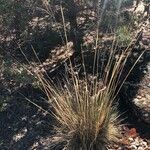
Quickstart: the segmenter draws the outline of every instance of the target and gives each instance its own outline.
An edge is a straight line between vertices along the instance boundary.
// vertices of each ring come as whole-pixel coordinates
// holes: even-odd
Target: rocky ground
[[[13,100],[14,101],[9,104],[8,104],[4,111],[0,113],[1,122],[0,123],[0,149],[3,150],[50,150],[51,144],[52,141],[57,143],[58,137],[52,136],[54,135],[53,126],[53,119],[49,114],[44,112],[40,109],[30,103],[29,103],[22,97],[18,96],[18,98]],[[112,144],[109,146],[109,150],[149,150],[150,148],[150,137],[148,137],[148,133],[145,135],[147,133],[141,133],[140,134],[139,129],[136,125],[140,123],[141,122],[136,122],[136,124],[131,126],[129,125],[124,125],[122,128],[123,139],[120,139],[119,143]],[[33,91],[31,97],[31,92],[29,92],[29,86],[28,89],[22,89],[22,91],[25,90],[25,96],[29,96],[30,93],[30,98],[36,103],[45,109],[49,110],[51,109],[48,104],[38,98],[42,96],[42,94],[36,94],[37,91]],[[53,148],[53,150],[57,149],[62,149],[62,145],[58,144],[57,147]],[[147,128],[146,132],[148,132],[149,132]],[[131,122],[127,122],[125,123],[129,123]]]
[[[0,126],[0,150],[46,150],[50,149],[50,145],[51,141],[56,140],[57,142],[57,139],[53,137],[54,133],[52,124],[53,120],[52,116],[38,108],[29,102],[25,100],[25,98],[16,93],[11,94],[11,102],[9,101],[3,104],[3,110],[0,111],[0,119],[1,117]],[[136,94],[131,93],[132,99],[130,99],[128,104],[129,106],[131,101],[133,110],[131,110],[136,117],[130,116],[134,121],[125,121],[125,125],[122,127],[122,131],[123,137],[119,142],[120,143],[110,144],[109,150],[150,150],[150,131],[149,127],[150,121],[150,66],[149,59],[144,65],[144,68],[141,64],[142,77],[138,83],[128,82],[125,83],[125,86],[131,87],[131,89],[136,89]],[[49,74],[55,71],[57,72],[59,67],[60,66],[73,55],[72,42],[68,42],[69,51],[65,51],[67,47],[61,46],[55,47],[48,58],[41,64],[37,63],[32,66],[28,66],[31,72],[40,72],[44,73],[45,71],[49,70]],[[27,85],[26,87],[20,86],[17,88],[17,92],[25,93],[24,95],[43,108],[49,111],[51,108],[49,104],[43,100],[44,95],[36,89]],[[139,29],[140,33],[142,30],[142,37],[139,42],[141,49],[145,49],[150,50],[150,30],[149,19],[147,19],[144,23]],[[83,46],[88,47],[94,43],[95,32],[86,33],[83,37]],[[100,35],[102,38],[103,44],[112,43],[113,36],[109,35],[104,36]],[[85,23],[85,18],[79,17],[78,19],[79,25]],[[91,11],[91,15],[89,19],[94,22],[94,13],[95,12]],[[139,7],[142,7],[143,11],[144,11],[143,7],[140,5],[136,10],[136,13],[141,13],[141,9]],[[7,85],[3,85],[6,89],[7,89]],[[12,88],[15,85],[11,84]],[[62,149],[59,146],[58,149]],[[15,81],[11,81],[12,83]],[[8,89],[9,91],[12,89]]]
[[[46,150],[51,149],[50,146],[51,142],[57,141],[59,137],[53,137],[54,133],[53,128],[53,118],[47,113],[38,108],[29,102],[25,100],[26,99],[17,93],[14,93],[12,96],[11,102],[8,102],[0,113],[1,122],[0,123],[0,149],[5,150]],[[126,82],[125,85],[129,87],[134,87],[133,88],[138,87],[136,94],[133,99],[133,103],[134,109],[132,110],[137,117],[132,116],[128,115],[129,119],[131,117],[134,121],[134,122],[126,120],[124,125],[122,129],[123,138],[117,143],[109,145],[109,150],[149,150],[150,145],[149,120],[149,116],[144,114],[149,114],[149,67],[149,63],[146,63],[146,65],[141,66],[142,78],[139,82],[135,84]],[[38,89],[33,89],[33,87],[28,86],[24,88],[19,88],[19,92],[23,93],[24,96],[30,98],[33,102],[37,104],[46,110],[50,110],[51,108],[47,102],[43,101],[44,97],[43,93],[39,92]],[[38,71],[43,71],[40,69],[44,68],[44,69],[52,66],[53,71],[57,71],[57,66],[59,66],[61,62],[65,60],[62,54],[63,52],[59,50],[58,54],[54,53],[52,55],[56,60],[52,64],[54,65],[49,65],[49,61],[47,59],[47,64],[44,63],[40,66]],[[61,61],[59,62],[54,55],[58,55]],[[53,149],[62,149],[62,145],[58,145],[58,147]],[[69,55],[71,51],[67,53],[68,58],[71,55]],[[36,66],[34,71],[37,70]],[[71,43],[68,44],[71,46]]]
[[[139,85],[139,89],[136,95],[133,100],[133,103],[135,107],[134,106],[134,110],[136,114],[137,115],[138,115],[142,121],[146,121],[145,122],[150,124],[150,63],[148,63],[147,66],[147,70],[144,70],[145,75],[144,76],[142,80]]]
[[[112,144],[109,149],[110,150],[149,150],[150,148],[150,140],[146,139],[147,138],[142,138],[137,132],[135,128],[127,129],[129,128],[123,127],[123,139],[120,140],[120,144]]]

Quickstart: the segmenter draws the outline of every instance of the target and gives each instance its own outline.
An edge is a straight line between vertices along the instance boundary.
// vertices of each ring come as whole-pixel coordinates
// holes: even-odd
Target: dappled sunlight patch
[[[26,128],[22,128],[24,129],[20,129],[22,130],[20,131],[13,136],[13,140],[16,142],[23,138],[26,134],[27,133],[27,129]]]

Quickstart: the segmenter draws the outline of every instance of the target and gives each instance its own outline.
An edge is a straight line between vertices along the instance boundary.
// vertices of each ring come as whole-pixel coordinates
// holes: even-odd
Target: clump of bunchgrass
[[[134,64],[131,69],[127,74],[123,80],[122,77],[122,73],[127,60],[131,53],[130,47],[125,50],[120,52],[116,58],[115,50],[111,50],[107,62],[104,67],[102,74],[102,78],[98,80],[98,74],[93,80],[89,82],[86,71],[84,63],[82,64],[84,69],[84,79],[81,80],[78,74],[74,70],[70,62],[70,68],[69,74],[67,68],[65,78],[58,81],[59,84],[54,84],[50,79],[49,81],[44,78],[43,75],[37,74],[38,79],[40,80],[46,94],[54,109],[53,115],[58,122],[57,131],[61,137],[57,143],[64,141],[66,141],[65,148],[71,150],[79,150],[77,149],[86,150],[93,150],[97,149],[101,150],[106,149],[109,143],[118,141],[121,135],[120,132],[120,122],[118,118],[117,106],[115,105],[115,101],[116,97],[124,82],[130,72],[134,66]],[[95,54],[98,55],[99,53]],[[97,60],[94,61],[98,62]]]
[[[35,72],[50,102],[54,109],[52,113],[57,120],[55,141],[52,144],[51,149],[57,149],[57,144],[62,144],[63,142],[64,149],[71,150],[100,150],[107,149],[108,144],[111,142],[118,142],[121,135],[120,132],[120,123],[116,102],[116,98],[123,84],[142,54],[139,57],[123,78],[122,79],[122,75],[124,68],[131,53],[132,48],[130,46],[132,43],[124,50],[116,51],[117,46],[114,44],[118,42],[113,41],[112,48],[109,52],[109,56],[102,66],[99,66],[99,60],[101,52],[98,49],[98,42],[99,38],[97,33],[95,49],[95,56],[93,64],[93,76],[97,77],[90,81],[89,82],[87,73],[84,62],[83,60],[82,64],[84,72],[84,78],[80,79],[79,74],[75,70],[70,60],[70,66],[66,69],[66,73],[64,78],[58,79],[57,83],[55,83],[50,79],[46,79],[42,74]],[[66,44],[67,42],[67,36],[65,28],[65,19],[63,13],[63,9],[61,8],[63,22],[66,40]],[[128,38],[123,38],[123,42],[128,42]],[[66,45],[66,50],[68,48],[67,43]],[[124,30],[120,33],[124,34]],[[101,77],[99,80],[99,76]],[[101,70],[101,72],[98,71]]]
[[[100,80],[100,84],[97,80],[93,85],[89,84],[86,79],[81,83],[78,76],[74,74],[69,80],[68,76],[62,85],[57,87],[52,84],[47,82],[44,78],[38,77],[41,81],[49,99],[51,102],[54,109],[54,115],[60,125],[57,128],[60,133],[61,130],[63,140],[66,139],[67,143],[66,148],[73,150],[81,149],[85,150],[92,149],[101,149],[105,148],[107,144],[111,141],[117,140],[120,135],[118,129],[118,125],[119,123],[117,119],[118,115],[116,108],[112,106],[111,96],[111,91],[109,91],[105,85],[102,86]]]

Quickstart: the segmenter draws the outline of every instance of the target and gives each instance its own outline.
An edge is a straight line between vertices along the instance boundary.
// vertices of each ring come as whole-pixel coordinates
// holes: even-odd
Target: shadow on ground
[[[0,149],[3,150],[21,150],[34,149],[36,146],[36,149],[44,149],[44,146],[45,142],[43,145],[40,141],[40,139],[44,138],[49,137],[53,134],[52,132],[54,119],[53,119],[51,115],[46,113],[32,104],[27,101],[23,96],[19,95],[19,93],[15,93],[13,99],[9,102],[7,107],[4,111],[0,112],[0,119],[1,117],[0,126]],[[37,89],[33,89],[32,87],[28,86],[28,87],[20,89],[20,92],[26,97],[27,97],[40,106],[45,109],[50,111],[50,106],[46,101],[41,98],[45,95],[42,93]],[[47,148],[49,143],[48,143],[47,144]]]
[[[126,118],[123,123],[128,124],[129,128],[136,128],[138,133],[139,133],[141,137],[145,138],[150,139],[150,127],[148,123],[146,123],[142,120],[141,120],[140,116],[142,116],[139,111],[135,111],[135,104],[133,103],[133,99],[134,99],[140,87],[139,85],[144,77],[145,75],[144,70],[147,70],[147,66],[150,61],[150,53],[148,52],[146,52],[143,56],[141,63],[138,63],[135,67],[130,75],[127,80],[127,82],[132,84],[133,85],[125,84],[120,92],[119,96],[120,102],[120,109],[121,113],[125,112],[123,116],[123,118]],[[129,66],[131,65],[129,64],[128,64]]]

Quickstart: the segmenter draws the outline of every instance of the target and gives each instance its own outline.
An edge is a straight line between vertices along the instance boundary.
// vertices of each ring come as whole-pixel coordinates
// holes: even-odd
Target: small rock
[[[140,100],[145,101],[146,101],[146,97],[145,99],[144,97]]]
[[[134,101],[135,104],[139,103],[139,99],[137,98],[135,98]]]
[[[142,72],[145,74],[147,74],[147,71],[145,70]]]
[[[138,137],[134,139],[136,140],[134,141],[136,146],[139,146],[139,138]]]
[[[143,98],[139,95],[136,97],[139,99]]]
[[[144,116],[147,117],[150,115],[147,113],[145,113]]]
[[[144,105],[147,105],[147,102],[145,101],[144,100],[142,104]]]
[[[129,147],[133,150],[137,150],[137,146],[133,145],[132,145]]]
[[[144,147],[147,147],[147,142],[143,141],[142,144]]]
[[[142,41],[143,44],[145,45],[149,45],[149,40],[147,38],[143,38]]]
[[[129,137],[128,140],[132,142],[133,140],[134,142],[133,138]]]
[[[139,146],[141,147],[138,147],[138,150],[144,150],[143,147]]]
[[[150,95],[146,94],[146,99],[149,99],[150,101]]]

